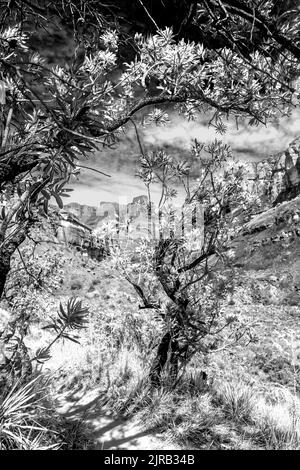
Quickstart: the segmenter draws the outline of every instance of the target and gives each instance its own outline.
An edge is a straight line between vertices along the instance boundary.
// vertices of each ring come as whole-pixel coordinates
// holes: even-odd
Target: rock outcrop
[[[127,218],[133,221],[143,213],[148,203],[148,199],[146,195],[142,195],[137,197],[133,198],[132,202],[128,203],[125,201],[119,203],[117,202],[100,202],[99,207],[93,207],[76,203],[70,203],[65,206],[65,211],[79,219],[81,224],[87,227],[91,230],[99,229],[100,228],[110,221],[115,221],[120,218],[123,219]]]
[[[59,212],[59,218],[60,220],[56,235],[59,240],[77,247],[87,252],[92,258],[101,259],[106,255],[108,251],[105,241],[105,226],[110,223],[117,231],[124,230],[124,226],[133,228],[136,236],[141,236],[147,228],[147,208],[148,200],[147,196],[143,195],[133,198],[131,203],[120,204],[113,202],[101,202],[99,207],[95,207],[73,203],[66,205],[64,209]],[[93,234],[98,230],[99,236]],[[103,234],[100,233],[103,228]],[[132,238],[135,235],[131,233]]]
[[[56,234],[57,239],[71,245],[76,247],[84,252],[87,252],[91,258],[101,261],[107,255],[107,250],[103,241],[96,239],[92,235],[92,229],[88,226],[80,221],[77,217],[65,210],[59,212],[59,216],[60,222]]]
[[[249,163],[248,165],[250,176],[250,181],[252,181],[252,190],[261,195],[266,208],[270,205],[276,205],[280,203],[297,197],[300,193],[300,138],[296,138],[289,146],[285,152],[272,156],[267,159],[257,163]]]

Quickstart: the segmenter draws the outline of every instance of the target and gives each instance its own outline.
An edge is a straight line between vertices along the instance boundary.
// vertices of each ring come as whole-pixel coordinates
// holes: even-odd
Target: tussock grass
[[[49,439],[49,434],[54,434],[57,432],[43,424],[44,419],[40,417],[41,411],[45,409],[42,404],[46,392],[45,385],[40,382],[40,377],[36,377],[25,385],[21,385],[17,382],[8,393],[4,393],[0,399],[0,449],[5,450],[34,450],[57,449],[60,447],[60,443],[51,443],[51,436]]]
[[[134,321],[122,323],[119,310],[106,315],[101,314],[101,330],[99,326],[99,319],[94,319],[83,337],[81,346],[68,343],[57,347],[53,352],[52,365],[58,365],[56,385],[59,381],[63,386],[61,390],[90,389],[96,386],[102,390],[102,405],[109,414],[135,420],[142,428],[159,432],[169,441],[184,448],[209,449],[298,449],[300,441],[299,423],[300,411],[300,403],[296,389],[261,381],[245,371],[244,365],[236,362],[236,355],[231,363],[229,357],[215,357],[205,366],[209,379],[205,380],[203,376],[203,364],[197,358],[175,385],[169,381],[167,374],[162,378],[162,385],[160,389],[152,390],[148,381],[148,374],[153,351],[150,347],[152,339],[147,331],[148,338],[145,342],[145,324],[140,330],[135,322],[136,333],[135,338],[143,337],[144,341],[136,340],[128,341]],[[76,425],[67,424],[65,428],[69,448],[88,447],[81,435],[76,436]],[[113,330],[117,332],[118,341],[111,337]],[[151,329],[152,320],[145,319]],[[103,334],[110,330],[110,335]]]
[[[213,448],[236,449],[299,449],[300,443],[300,401],[286,389],[281,389],[281,394],[276,390],[269,390],[265,396],[259,388],[249,384],[225,382],[221,385],[217,382],[204,392],[201,387],[196,394],[194,388],[188,388],[189,376],[182,378],[183,384],[174,390],[163,388],[145,393],[145,385],[141,382],[138,389],[127,394],[128,400],[127,406],[141,426],[147,429],[154,429],[164,434],[168,440],[186,448],[209,449]],[[270,393],[277,394],[277,402],[270,403]],[[137,390],[144,391],[143,396],[136,394]]]
[[[255,393],[252,387],[248,385],[241,383],[228,383],[224,382],[216,391],[216,400],[219,400],[221,406],[225,412],[228,418],[239,422],[241,421],[246,423],[250,421],[255,404]]]
[[[85,423],[74,421],[68,421],[57,413],[51,392],[54,376],[46,373],[41,374],[35,373],[33,379],[24,384],[17,381],[9,390],[3,389],[0,398],[0,450],[42,450],[85,449],[89,448],[90,443]]]
[[[278,389],[274,388],[271,401],[269,395],[257,399],[256,405],[253,414],[253,418],[259,430],[258,436],[263,442],[264,448],[279,450],[284,449],[291,450],[300,448],[300,400],[298,396],[294,395],[286,388],[281,387]]]

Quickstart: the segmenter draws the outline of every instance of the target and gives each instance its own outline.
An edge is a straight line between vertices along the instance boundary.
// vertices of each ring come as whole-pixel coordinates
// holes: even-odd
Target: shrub
[[[61,446],[58,444],[53,444],[51,434],[57,432],[46,427],[42,424],[41,413],[42,407],[41,403],[46,394],[46,386],[41,383],[39,377],[33,379],[25,385],[21,386],[17,383],[12,387],[8,393],[3,394],[0,398],[0,450],[12,450],[16,449],[23,450],[34,450],[57,449]]]
[[[221,385],[218,389],[216,393],[217,400],[219,401],[223,408],[225,412],[229,418],[237,421],[248,422],[252,421],[252,417],[255,404],[255,392],[251,386],[240,383],[230,383],[226,383]]]

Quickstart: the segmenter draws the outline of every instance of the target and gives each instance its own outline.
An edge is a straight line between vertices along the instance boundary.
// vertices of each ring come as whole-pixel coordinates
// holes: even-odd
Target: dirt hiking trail
[[[57,410],[63,417],[69,421],[81,421],[89,430],[88,437],[91,442],[91,448],[94,450],[126,449],[131,450],[178,450],[183,449],[166,440],[161,434],[150,430],[145,430],[132,419],[127,420],[121,417],[112,416],[101,403],[101,398],[99,398],[99,390],[96,389],[88,392],[66,393],[57,399]]]

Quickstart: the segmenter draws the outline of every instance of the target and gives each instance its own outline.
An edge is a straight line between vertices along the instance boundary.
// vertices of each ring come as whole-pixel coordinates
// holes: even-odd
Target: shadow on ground
[[[78,421],[83,423],[89,430],[89,438],[93,443],[92,447],[96,450],[120,449],[139,450],[161,450],[178,449],[178,447],[167,441],[153,429],[143,430],[138,424],[131,420],[126,420],[121,417],[116,417],[112,415],[105,408],[105,404],[103,400],[103,393],[98,389],[88,392],[69,392],[60,397],[57,401],[57,408],[62,417],[69,421]]]

